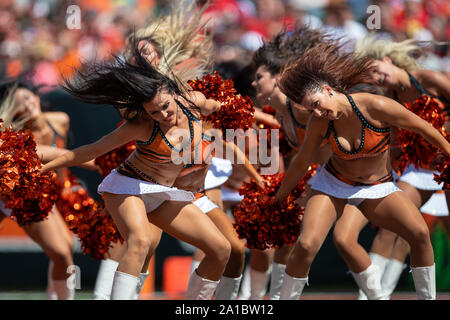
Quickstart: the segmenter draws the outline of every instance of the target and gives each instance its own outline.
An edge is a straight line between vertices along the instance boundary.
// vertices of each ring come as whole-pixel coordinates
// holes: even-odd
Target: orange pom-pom
[[[266,187],[263,191],[257,186],[256,182],[244,183],[239,192],[244,198],[238,206],[234,209],[233,213],[235,220],[234,226],[240,238],[245,238],[247,242],[247,247],[262,250],[269,248],[276,248],[286,245],[294,244],[299,235],[301,224],[301,218],[304,209],[294,201],[298,198],[304,196],[306,183],[317,169],[317,165],[312,165],[302,180],[298,183],[296,187],[280,205],[274,205],[274,198],[284,176],[284,174],[277,174],[264,177],[266,181]]]
[[[241,129],[245,131],[250,128],[254,122],[254,114],[255,110],[251,99],[247,96],[244,97],[239,94],[237,94],[232,80],[230,79],[224,81],[215,70],[214,75],[205,75],[202,79],[198,79],[189,81],[189,84],[194,91],[200,91],[209,99],[213,99],[222,103],[220,109],[203,119],[213,124],[213,128],[221,129],[224,134],[226,133],[226,129]]]
[[[0,173],[0,195],[6,207],[12,209],[11,218],[16,220],[18,224],[22,226],[32,222],[38,222],[44,220],[50,212],[57,197],[54,176],[52,173],[41,174],[39,170],[41,166],[40,158],[36,152],[36,144],[31,131],[13,130],[12,127],[7,128],[3,128],[3,122],[0,118],[0,164],[2,165]]]
[[[438,149],[427,141],[420,135],[407,130],[399,129],[397,139],[402,149],[400,157],[398,160],[398,167],[399,173],[402,173],[406,167],[412,164],[417,168],[429,168],[436,156]],[[435,99],[429,96],[423,95],[417,99],[412,103],[406,103],[405,107],[432,125],[437,129],[442,132],[445,119],[442,111]]]

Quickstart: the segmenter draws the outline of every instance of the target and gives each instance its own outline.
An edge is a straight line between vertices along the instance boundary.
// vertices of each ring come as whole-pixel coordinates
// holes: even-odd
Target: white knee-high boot
[[[52,276],[53,268],[54,264],[53,261],[50,260],[48,268],[47,288],[46,291],[47,300],[57,300],[58,298],[57,294],[55,290],[53,281]]]
[[[238,293],[242,277],[242,275],[236,278],[233,278],[222,276],[216,290],[215,296],[216,300],[236,300]]]
[[[116,271],[113,282],[111,293],[111,300],[132,300],[136,299],[136,293],[139,282],[139,278],[129,274],[118,271]]]
[[[251,266],[247,265],[244,270],[243,279],[242,277],[240,289],[238,300],[249,300],[250,298],[251,293],[250,290],[250,267]]]
[[[283,282],[280,293],[280,300],[298,300],[300,297],[306,284],[308,284],[308,277],[304,278],[298,278],[292,277],[285,272],[283,279]]]
[[[371,252],[369,252],[369,256],[371,260],[372,264],[378,266],[382,277],[390,260],[390,259],[384,257],[378,254]],[[359,291],[358,300],[367,300],[367,297],[363,290],[362,291],[361,286],[358,282],[359,289],[360,287]],[[381,287],[383,291],[384,289],[383,284]]]
[[[186,300],[210,300],[214,293],[219,282],[220,281],[215,281],[206,279],[199,276],[195,270],[191,275],[188,285],[186,296]]]
[[[389,259],[389,260],[384,273],[382,277],[381,283],[384,293],[389,300],[396,287],[403,271],[407,265],[395,259]]]
[[[269,295],[269,299],[272,300],[279,300],[280,298],[280,293],[283,282],[284,275],[285,273],[286,265],[280,264],[273,262],[272,263],[272,270]]]
[[[191,276],[193,272],[197,269],[201,262],[201,261],[196,260],[192,260],[191,265],[190,272],[190,274]]]
[[[145,272],[147,273],[140,273],[139,276],[139,282],[136,291],[136,295],[134,299],[134,300],[138,300],[144,284],[146,280],[149,275],[149,271]]]
[[[74,283],[74,282],[76,275],[72,274],[65,280],[53,280],[53,285],[58,298],[58,300],[74,300],[75,292],[75,288],[69,285],[70,284]]]
[[[381,277],[380,268],[372,263],[367,269],[359,273],[352,273],[355,280],[360,287],[364,292],[369,300],[385,300],[381,286]]]
[[[250,271],[250,290],[251,294],[250,296],[250,300],[262,300],[264,297],[267,291],[267,287],[269,279],[269,276],[271,272],[271,268],[264,272],[258,271],[251,268]]]
[[[431,266],[425,267],[412,267],[411,269],[415,287],[419,300],[436,300],[436,294],[435,271],[435,263]]]
[[[107,259],[101,261],[98,271],[95,285],[93,295],[93,300],[110,300],[112,287],[114,279],[115,273],[119,264],[120,263],[116,261],[111,259]]]

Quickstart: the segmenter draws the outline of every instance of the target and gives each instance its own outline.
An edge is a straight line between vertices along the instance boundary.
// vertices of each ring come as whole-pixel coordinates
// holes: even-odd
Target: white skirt
[[[420,168],[416,169],[413,165],[410,165],[403,173],[398,181],[403,181],[409,184],[417,189],[424,190],[434,191],[441,190],[443,186],[443,183],[439,184],[434,180],[433,172],[438,174],[439,172]]]
[[[401,191],[393,182],[389,182],[368,186],[353,186],[343,182],[336,178],[325,169],[325,165],[318,170],[318,171],[311,179],[311,189],[320,191],[334,197],[344,199],[348,199],[350,204],[359,205],[364,199],[376,199],[383,198],[396,191]]]
[[[244,196],[239,194],[239,192],[233,189],[232,189],[222,186],[221,190],[222,192],[222,201],[237,202],[241,202],[244,198]]]
[[[5,214],[6,217],[10,217],[12,212],[12,209],[8,208],[5,207],[5,203],[1,200],[0,201],[0,211],[4,214]]]
[[[188,191],[178,189],[174,187],[169,187],[125,176],[117,173],[115,169],[107,176],[106,176],[98,187],[98,193],[102,195],[106,192],[114,194],[118,194],[139,195],[142,199],[145,205],[147,212],[151,212],[160,206],[165,200],[176,201],[191,202],[195,200],[193,193]]]
[[[204,196],[194,201],[193,204],[197,206],[202,212],[206,214],[212,210],[219,207],[206,196]]]
[[[424,213],[435,216],[447,216],[449,215],[448,206],[446,200],[445,194],[443,193],[434,193],[430,198],[420,209],[421,212]]]
[[[232,173],[232,164],[230,160],[220,158],[212,157],[211,164],[205,178],[204,184],[205,186],[205,190],[216,188],[226,182]]]

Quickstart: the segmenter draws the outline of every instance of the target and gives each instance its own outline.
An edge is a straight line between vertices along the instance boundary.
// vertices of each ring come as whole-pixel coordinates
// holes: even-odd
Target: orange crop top
[[[355,111],[362,123],[361,143],[357,150],[353,151],[348,151],[343,148],[339,142],[338,139],[333,120],[330,120],[325,139],[328,139],[332,152],[339,158],[345,160],[352,160],[377,156],[388,150],[391,142],[390,135],[390,127],[386,128],[376,128],[367,121],[358,108],[350,95],[346,94],[347,97],[354,111]],[[333,137],[331,137],[331,133],[333,133]]]
[[[136,140],[136,152],[147,160],[159,163],[167,163],[172,162],[172,152],[178,152],[181,159],[184,151],[189,150],[194,152],[194,159],[192,164],[185,164],[180,174],[180,177],[197,170],[203,166],[210,155],[210,141],[201,131],[201,124],[199,119],[194,115],[177,100],[175,100],[178,105],[188,118],[190,135],[189,142],[184,148],[180,149],[175,148],[166,137],[159,125],[159,122],[154,121],[154,129],[148,141],[144,141]],[[133,163],[127,159],[117,170],[121,174],[155,183],[156,181],[135,167]],[[201,154],[202,158],[198,162],[198,157],[200,153],[198,148],[201,144]]]

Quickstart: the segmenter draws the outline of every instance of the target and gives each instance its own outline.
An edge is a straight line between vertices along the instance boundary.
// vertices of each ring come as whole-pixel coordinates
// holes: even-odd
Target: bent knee
[[[312,255],[316,254],[320,247],[320,242],[314,239],[300,239],[297,244],[296,247],[296,251],[308,255]]]
[[[352,245],[356,243],[355,242],[354,238],[349,236],[345,234],[338,234],[334,233],[333,236],[333,241],[336,247],[341,251],[347,251],[351,250]]]
[[[147,254],[152,245],[152,238],[148,235],[143,235],[129,236],[127,240],[127,250],[130,252],[134,252],[138,254],[148,255]]]
[[[58,247],[46,248],[45,252],[49,258],[49,259],[53,261],[55,265],[69,265],[73,264],[73,256],[71,248],[67,246],[60,246],[62,247]]]

